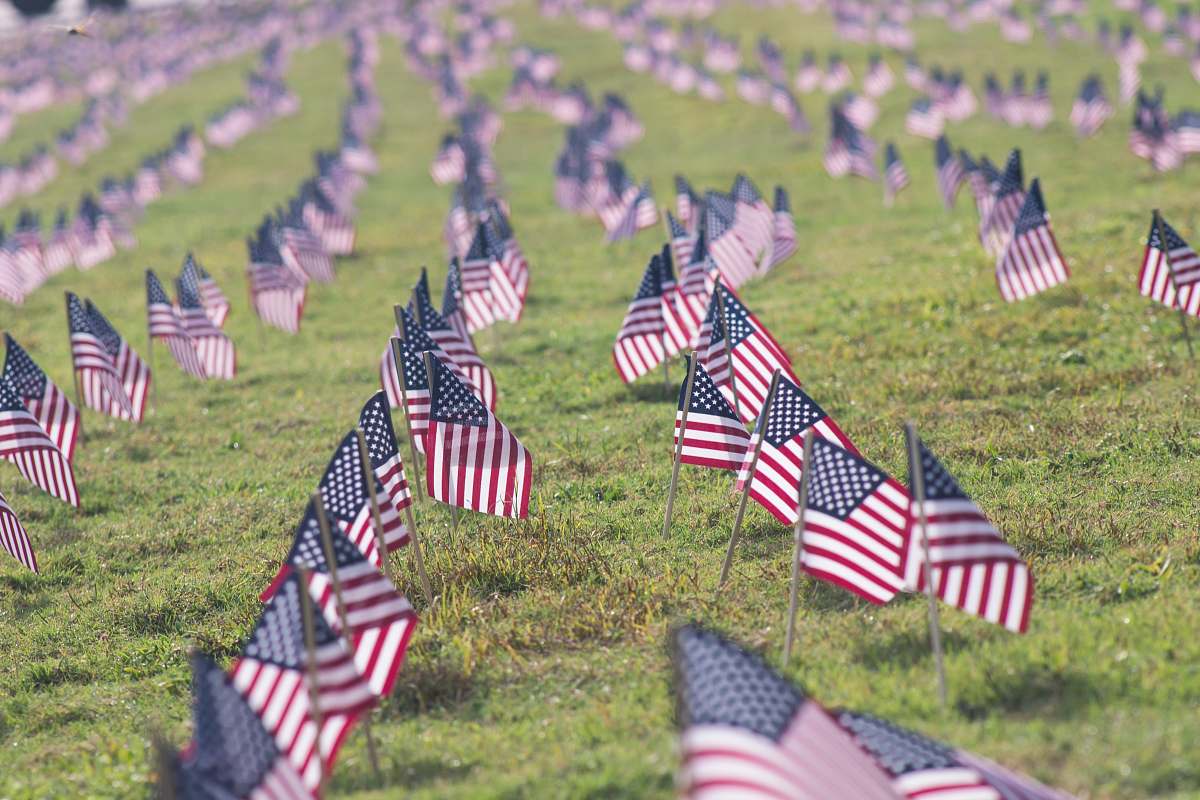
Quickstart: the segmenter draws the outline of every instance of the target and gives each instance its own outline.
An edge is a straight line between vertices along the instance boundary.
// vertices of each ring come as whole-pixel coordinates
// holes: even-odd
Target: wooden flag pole
[[[1162,255],[1168,268],[1168,273],[1170,280],[1175,304],[1178,309],[1185,342],[1187,347],[1190,361],[1195,362],[1195,355],[1189,329],[1186,310],[1180,299],[1178,286],[1176,282],[1175,272],[1164,230],[1162,218],[1157,208],[1153,212],[1154,222],[1160,239]]]
[[[379,506],[378,498],[375,492],[376,476],[371,464],[369,452],[364,433],[361,427],[356,427],[356,434],[362,474],[367,488],[367,494],[372,520],[372,526],[377,549],[379,553],[382,570],[387,577],[395,583],[385,537]]]
[[[330,525],[326,512],[322,490],[318,488],[311,499],[315,507],[323,546],[323,550],[330,579],[333,587],[337,611],[341,627],[342,636],[345,640],[350,651],[354,652],[354,644],[335,556]],[[362,718],[363,727],[367,742],[369,759],[376,780],[382,782],[382,777],[378,760],[377,750],[370,722],[370,713],[365,713]],[[377,539],[382,539],[381,534],[377,532]],[[306,586],[303,593],[309,595]]]
[[[909,461],[909,476],[913,497],[917,510],[917,521],[919,526],[923,551],[923,571],[929,610],[929,621],[931,645],[934,652],[937,673],[939,702],[942,708],[946,708],[947,692],[943,651],[941,642],[939,616],[935,589],[933,584],[926,516],[924,507],[925,499],[924,473],[920,457],[914,423],[905,422],[905,431]]]
[[[413,486],[416,499],[420,500],[422,496],[420,485],[420,467],[407,402],[407,390],[401,346],[401,339],[391,336],[390,341],[393,357],[394,366],[397,374],[402,396],[400,405],[403,411],[406,432],[410,448],[411,461],[414,473],[414,479]]]
[[[676,444],[671,478],[666,505],[663,533],[664,538],[668,537],[669,533],[678,478],[680,472],[682,452],[694,382],[696,363],[696,354],[693,350],[688,357],[688,370],[684,392],[684,400]]]
[[[725,344],[730,385],[733,396],[735,412],[740,419],[744,419],[740,410],[740,402],[737,390],[735,372],[732,354],[732,349],[725,314],[725,306],[723,293],[725,289],[719,278],[713,288],[717,295],[719,306],[719,317],[722,334]]]
[[[80,438],[84,436],[83,423],[83,410],[84,406],[80,378],[75,363],[72,336],[72,329],[70,319],[70,292],[64,292],[65,309],[67,316],[68,338],[69,355],[74,383],[76,402],[78,413],[77,426]]]
[[[174,749],[166,740],[160,731],[156,730],[152,734],[152,745],[154,756],[155,769],[157,773],[156,791],[155,796],[156,800],[175,800],[178,796],[175,771],[176,753]]]
[[[303,622],[306,659],[306,673],[310,706],[309,715],[315,725],[314,746],[319,765],[318,796],[323,795],[327,777],[327,760],[321,745],[321,731],[323,727],[323,716],[321,712],[316,659],[315,626],[309,584],[311,570],[305,566],[297,566],[299,590]]]
[[[772,380],[767,398],[761,414],[762,425],[758,431],[758,435],[749,469],[744,483],[743,490],[720,576],[718,588],[723,587],[726,583],[747,505],[751,485],[753,481],[757,465],[761,451],[767,423],[776,394],[780,377],[780,372],[777,368],[773,374]]]
[[[812,428],[804,432],[803,457],[803,469],[800,480],[798,518],[794,530],[794,551],[791,572],[789,606],[782,663],[785,668],[788,664],[793,647],[798,601],[798,585],[803,549],[803,535],[809,490],[809,479],[813,440]]]

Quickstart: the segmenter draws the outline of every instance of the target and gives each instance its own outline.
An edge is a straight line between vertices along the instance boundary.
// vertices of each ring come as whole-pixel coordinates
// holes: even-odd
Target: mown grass
[[[915,180],[894,209],[883,210],[878,185],[827,179],[820,167],[825,98],[803,99],[818,136],[799,142],[770,110],[682,98],[622,68],[616,42],[566,21],[540,21],[527,3],[513,9],[521,40],[559,51],[567,78],[626,95],[648,130],[626,160],[667,202],[677,170],[699,185],[727,185],[737,171],[790,188],[799,228],[799,255],[743,295],[789,350],[806,385],[869,457],[903,477],[901,422],[909,417],[1033,566],[1038,588],[1030,634],[1020,638],[948,609],[943,613],[951,709],[938,712],[921,598],[877,610],[810,580],[802,586],[798,656],[789,672],[826,703],[867,709],[1003,761],[1086,797],[1200,797],[1200,772],[1189,744],[1200,737],[1198,660],[1200,420],[1176,317],[1137,296],[1135,278],[1151,206],[1192,234],[1191,171],[1157,177],[1125,151],[1125,112],[1093,141],[1077,143],[1064,117],[1081,76],[1098,69],[1115,92],[1115,68],[1082,45],[1001,46],[994,28],[953,35],[934,22],[917,24],[922,52],[964,69],[977,87],[984,69],[1052,68],[1057,119],[1046,132],[1013,131],[981,116],[949,130],[954,142],[1000,159],[1010,145],[1024,148],[1027,176],[1040,175],[1059,241],[1075,273],[1067,287],[1010,308],[998,299],[989,264],[975,244],[968,198],[946,214],[935,195],[930,145],[902,133],[908,89],[888,95],[875,134],[895,138]],[[312,149],[335,141],[345,54],[335,43],[295,57],[289,78],[304,103],[301,113],[208,158],[204,184],[154,205],[137,231],[141,247],[89,273],[61,275],[2,321],[61,385],[70,385],[60,290],[90,295],[135,344],[144,342],[142,269],[173,270],[192,248],[235,302],[228,329],[239,345],[239,378],[231,385],[196,385],[158,359],[156,413],[136,429],[89,413],[76,467],[85,509],[79,514],[34,492],[9,468],[2,486],[39,547],[44,574],[34,578],[6,560],[0,573],[0,797],[125,797],[145,793],[149,729],[186,739],[189,643],[231,658],[259,610],[255,597],[285,552],[291,528],[331,449],[372,390],[393,302],[403,299],[423,263],[441,276],[440,228],[449,194],[428,181],[427,164],[442,130],[427,88],[405,71],[397,43],[386,40],[378,77],[387,120],[377,146],[383,170],[361,197],[359,255],[340,262],[337,284],[313,288],[301,336],[259,333],[244,300],[242,236],[306,174]],[[754,508],[727,590],[713,591],[733,511],[728,478],[685,468],[671,538],[660,537],[674,400],[655,379],[624,388],[611,368],[609,345],[657,236],[606,248],[596,226],[553,207],[550,170],[563,130],[545,115],[509,113],[496,150],[518,234],[534,268],[526,319],[478,338],[502,390],[500,414],[537,457],[532,518],[520,523],[469,516],[455,534],[442,510],[419,510],[438,602],[427,611],[406,558],[398,572],[423,614],[398,689],[376,718],[385,778],[371,776],[361,734],[348,741],[329,793],[339,797],[669,797],[676,763],[665,636],[671,622],[691,617],[720,627],[776,659],[782,636],[791,536]],[[208,73],[139,109],[103,158],[118,172],[166,140],[182,115],[195,121],[239,92],[236,64]],[[824,18],[736,6],[713,20],[749,44],[767,31],[795,61],[802,46],[842,50],[860,72],[866,49],[835,44]],[[1151,60],[1144,81],[1166,83],[1171,104],[1195,102],[1195,87],[1182,64]],[[99,179],[92,166],[60,178],[35,204],[47,210]],[[497,100],[510,76],[506,66],[484,75],[475,86]]]

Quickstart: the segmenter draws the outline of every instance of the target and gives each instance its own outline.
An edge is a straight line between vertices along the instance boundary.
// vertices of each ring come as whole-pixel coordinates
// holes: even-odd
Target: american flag
[[[942,135],[945,121],[943,115],[932,103],[929,98],[918,98],[911,106],[905,120],[906,131],[912,135],[935,140]]]
[[[317,235],[328,252],[333,255],[348,255],[353,253],[356,240],[356,231],[353,221],[337,209],[313,184],[312,188],[306,192],[302,209],[302,217],[305,225]]]
[[[720,284],[713,291],[708,310],[699,332],[699,358],[716,384],[733,399],[735,408],[745,420],[757,417],[767,396],[772,376],[777,369],[795,380],[790,361],[782,349],[762,324],[730,290]]]
[[[823,438],[814,438],[808,476],[808,491],[802,535],[802,565],[809,574],[837,585],[873,603],[884,604],[905,587],[901,570],[908,530],[909,494],[905,488],[875,465]]]
[[[1139,278],[1140,293],[1172,308],[1181,307],[1191,316],[1200,316],[1200,293],[1195,285],[1200,281],[1200,256],[1162,217],[1152,217],[1151,225]],[[1157,223],[1161,223],[1166,239],[1166,248],[1160,236]],[[1171,259],[1170,267],[1163,256],[1164,248]],[[1175,295],[1178,288],[1178,301]]]
[[[711,275],[717,272],[716,267],[707,256],[702,240],[698,238],[692,259],[685,259],[677,281],[671,269],[670,246],[664,246],[661,256],[663,265],[664,284],[663,307],[667,333],[668,351],[673,354],[693,345],[707,311],[712,284]]]
[[[301,593],[309,590],[295,573],[282,582],[265,606],[252,634],[229,671],[232,685],[242,695],[301,776],[307,789],[315,790],[334,761],[341,744],[359,714],[370,710],[378,700],[364,676],[359,672],[351,650],[320,613],[313,613],[315,659],[310,663],[305,641]],[[311,701],[315,694],[318,709],[312,709]],[[315,719],[321,719],[319,731]]]
[[[894,75],[888,66],[878,54],[871,54],[867,71],[862,82],[863,90],[867,95],[877,98],[887,93],[892,87],[894,83]]]
[[[218,328],[222,328],[229,314],[230,304],[220,287],[207,271],[196,261],[190,251],[185,258],[179,281],[187,285],[190,291],[198,296],[204,309],[212,322]]]
[[[631,199],[624,203],[615,224],[611,226],[607,225],[606,241],[611,242],[632,238],[641,230],[655,226],[658,220],[658,212],[651,193],[649,183],[645,182],[637,188]]]
[[[434,183],[438,185],[444,185],[460,181],[465,177],[466,155],[456,136],[452,134],[446,134],[430,167],[430,173]]]
[[[299,276],[323,283],[333,282],[335,276],[332,258],[319,238],[300,222],[294,224],[283,224],[278,228],[279,234],[278,249],[285,265]]]
[[[251,260],[247,268],[247,274],[251,302],[258,317],[265,324],[291,334],[298,333],[305,303],[308,282],[298,277],[281,263],[264,259],[259,244],[248,242]]]
[[[528,262],[518,242],[508,217],[498,200],[494,198],[488,201],[488,224],[493,230],[496,239],[501,245],[501,256],[500,261],[507,279],[505,287],[510,294],[508,321],[515,323],[519,321],[523,311],[528,292],[530,270]]]
[[[471,337],[464,312],[460,303],[462,292],[461,272],[458,257],[453,257],[448,264],[447,275],[443,288],[441,315],[459,334],[465,341],[472,342]]]
[[[376,567],[382,564],[376,541],[373,518],[368,492],[373,490],[379,507],[382,536],[389,553],[409,543],[410,535],[393,503],[383,502],[390,497],[374,472],[369,478],[373,485],[368,485],[368,477],[364,473],[356,432],[352,431],[345,436],[330,461],[318,487],[324,498],[325,507],[333,521]]]
[[[424,442],[428,426],[429,404],[429,394],[426,372],[421,351],[415,349],[402,339],[394,336],[389,343],[392,348],[397,348],[401,361],[402,374],[397,372],[393,352],[385,353],[385,361],[381,362],[381,383],[392,408],[400,408],[402,402],[408,416],[408,422],[413,440],[412,445],[420,453],[425,453]]]
[[[429,428],[426,438],[426,482],[429,496],[446,504],[498,516],[523,518],[527,516],[531,488],[533,460],[531,455],[515,436],[476,398],[447,365],[427,351],[424,355],[428,366],[430,390]]]
[[[84,304],[73,293],[67,292],[66,297],[68,320],[74,369],[80,384],[84,404],[97,411],[123,419],[132,419],[134,415],[130,399],[125,392],[121,373],[116,366],[114,354],[94,327],[94,319]],[[120,345],[119,341],[115,349],[119,351]]]
[[[52,496],[77,507],[80,503],[72,466],[36,419],[25,406],[13,386],[6,380],[0,380],[0,457],[13,463],[27,480]]]
[[[994,257],[1000,257],[1004,252],[1011,237],[1015,222],[1025,202],[1025,194],[1020,151],[1014,148],[1009,154],[1004,170],[993,189],[989,213],[981,226],[981,239],[987,252]]]
[[[462,370],[472,385],[478,388],[480,399],[487,404],[490,410],[495,411],[498,395],[494,375],[479,356],[469,335],[465,337],[433,307],[430,295],[426,270],[422,269],[420,277],[412,292],[408,308],[421,330],[441,348],[449,359]]]
[[[1049,223],[1038,179],[1034,178],[1023,206],[1015,222],[1012,235],[996,269],[997,280],[1002,296],[1010,302],[1028,297],[1065,282],[1069,276],[1069,270],[1060,252]]]
[[[211,320],[195,287],[187,280],[181,278],[176,281],[176,287],[181,324],[193,342],[208,377],[230,380],[236,376],[236,351],[233,343]]]
[[[1033,598],[1032,578],[1020,555],[1004,539],[933,454],[918,439],[917,448],[920,465],[910,463],[910,488],[917,469],[921,470],[925,493],[923,509],[926,526],[924,538],[919,528],[921,505],[914,500],[910,517],[913,528],[909,537],[903,568],[907,585],[924,592],[926,586],[924,574],[925,553],[924,540],[928,540],[929,562],[935,592],[945,603],[1016,632],[1026,631]]]
[[[146,270],[148,332],[150,336],[164,342],[176,363],[187,373],[202,379],[207,377],[206,369],[197,352],[195,343],[188,332],[153,270]]]
[[[16,341],[5,333],[6,357],[3,371],[0,375],[0,383],[8,383],[68,461],[72,461],[79,428],[79,412],[70,401],[66,393],[59,389]]]
[[[736,211],[732,197],[715,192],[709,191],[705,199],[705,236],[708,252],[729,286],[737,288],[758,273],[754,256],[747,248],[734,229],[734,218]]]
[[[311,800],[314,796],[253,709],[231,684],[229,677],[207,656],[197,652],[192,655],[192,697],[193,737],[191,745],[177,758],[171,778],[175,797],[199,800],[214,798],[254,798],[258,800]]]
[[[743,174],[738,174],[735,178],[731,191],[731,196],[734,202],[734,230],[752,256],[769,253],[773,241],[774,227],[773,211],[767,204],[753,182]]]
[[[679,796],[693,800],[718,800],[737,797],[741,800],[825,800],[844,797],[859,800],[897,800],[888,777],[816,701],[804,696],[799,690],[772,670],[762,659],[714,633],[688,625],[674,635],[674,657],[682,765],[677,778]]]
[[[404,467],[398,446],[386,393],[380,390],[370,398],[360,411],[358,426],[364,432],[372,467],[379,482],[395,510],[401,512],[412,504],[411,491],[404,471]]]
[[[412,312],[407,307],[397,306],[396,310],[401,323],[394,334],[403,338],[410,348],[417,352],[431,351],[453,371],[472,391],[481,401],[489,404],[495,402],[495,386],[491,387],[490,394],[485,392],[483,388],[477,385],[455,360],[418,324]]]
[[[776,186],[774,196],[772,250],[770,266],[774,267],[791,257],[797,251],[797,239],[795,223],[792,213],[789,196],[786,190],[780,186]]]
[[[798,520],[799,484],[803,468],[804,433],[811,429],[816,437],[824,438],[857,455],[857,450],[833,419],[792,380],[780,374],[773,403],[760,413],[740,467],[736,487],[737,491],[744,491],[749,480],[749,494],[783,524],[794,525]],[[757,461],[754,454],[759,447]]]
[[[0,494],[0,546],[7,552],[35,573],[39,572],[35,554],[29,537],[17,516],[2,494]]]
[[[935,143],[935,158],[938,188],[944,204],[947,209],[954,208],[958,191],[966,175],[962,160],[955,156],[948,140],[945,136],[940,136]]]
[[[669,243],[675,263],[687,264],[695,245],[695,239],[670,211],[666,211],[665,216],[669,239]]]
[[[674,178],[676,193],[676,212],[679,220],[690,233],[695,233],[700,223],[700,214],[701,200],[685,177],[677,174]]]
[[[679,431],[683,423],[685,405],[686,401],[687,415],[680,460],[683,463],[717,469],[738,470],[749,441],[749,434],[729,402],[717,387],[702,364],[696,363],[690,401],[687,403],[687,380],[680,387],[674,437],[675,445],[679,443]],[[685,371],[690,365],[690,357],[685,356]]]
[[[656,254],[652,258],[645,270],[637,292],[629,306],[613,347],[613,358],[616,369],[623,382],[630,383],[654,369],[666,359],[667,334],[664,316],[664,291],[662,283],[663,270],[660,256]]]
[[[485,225],[481,223],[477,227],[470,246],[460,263],[461,295],[458,300],[470,333],[485,329],[497,322],[497,305],[492,289],[492,271],[503,271],[499,261],[500,254],[492,251],[492,240]]]
[[[994,203],[992,189],[1000,181],[1000,173],[986,156],[981,156],[978,162],[974,161],[964,148],[959,150],[959,158],[961,162],[976,205],[978,223],[981,232],[985,221],[990,214]]]
[[[409,602],[383,573],[339,530],[331,529],[329,537],[342,598],[342,610],[339,605],[331,568],[327,559],[314,501],[309,503],[285,562],[285,568],[306,567],[309,571],[309,591],[331,628],[346,637],[352,645],[357,671],[366,678],[372,693],[378,696],[387,696],[392,691],[418,618]],[[345,611],[347,629],[342,629],[341,610]]]
[[[894,201],[895,196],[910,183],[910,177],[893,143],[889,142],[885,147],[883,177],[885,200],[889,207]]]

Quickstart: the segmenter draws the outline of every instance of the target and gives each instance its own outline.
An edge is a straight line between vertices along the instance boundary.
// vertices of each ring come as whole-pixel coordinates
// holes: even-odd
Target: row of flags
[[[186,257],[179,277],[175,280],[176,300],[172,301],[153,270],[146,270],[147,310],[147,323],[151,349],[155,340],[165,344],[174,361],[185,373],[197,378],[232,380],[236,373],[236,352],[232,340],[221,330],[229,311],[229,303],[219,286],[189,253]]]
[[[275,36],[261,51],[259,68],[246,77],[247,89],[245,97],[231,103],[225,108],[210,114],[204,128],[204,138],[210,145],[223,149],[229,149],[246,136],[278,119],[295,114],[299,109],[299,99],[286,85],[283,80],[289,61],[288,45],[283,37]]]

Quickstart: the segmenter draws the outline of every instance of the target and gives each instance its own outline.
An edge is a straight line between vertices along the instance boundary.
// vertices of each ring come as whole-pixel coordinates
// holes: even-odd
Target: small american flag
[[[401,324],[395,334],[402,337],[411,349],[418,352],[431,351],[455,373],[472,391],[481,402],[490,404],[495,402],[495,386],[491,387],[490,394],[474,382],[471,378],[447,352],[418,323],[408,308],[400,307],[399,311]]]
[[[928,542],[929,561],[935,593],[946,603],[1016,632],[1023,632],[1027,629],[1033,597],[1032,579],[1027,566],[933,454],[918,440],[919,465],[910,463],[910,487],[917,469],[921,470],[925,492],[923,509],[926,526],[924,537],[919,527],[919,505],[914,501],[911,517],[913,529],[909,537],[903,568],[907,585],[924,591],[925,536]]]
[[[677,174],[674,179],[676,192],[676,213],[680,221],[690,233],[695,233],[700,223],[700,212],[701,200],[685,177]]]
[[[418,453],[425,453],[424,442],[428,426],[429,404],[429,394],[426,372],[421,352],[415,349],[404,340],[393,337],[398,346],[401,360],[402,375],[397,372],[394,358],[391,352],[385,352],[381,367],[381,384],[388,397],[391,408],[400,408],[404,402],[413,440],[412,444]]]
[[[795,223],[792,213],[789,196],[786,190],[780,186],[776,186],[774,196],[772,247],[770,267],[774,267],[788,259],[797,251],[797,239]]]
[[[184,329],[193,342],[208,377],[231,380],[236,376],[236,351],[233,343],[211,320],[196,289],[192,282],[181,278],[176,283],[180,317]]]
[[[492,288],[492,273],[503,269],[499,261],[500,255],[492,250],[492,239],[483,223],[477,226],[475,235],[460,264],[461,294],[459,301],[469,332],[473,333],[491,326],[497,321],[497,307]]]
[[[198,295],[203,306],[212,323],[218,328],[222,328],[229,314],[230,304],[220,287],[207,271],[196,261],[190,251],[185,258],[179,281],[187,285],[190,291]]]
[[[878,54],[871,54],[869,58],[869,65],[862,82],[863,90],[867,95],[877,98],[887,93],[894,84],[894,76],[887,64]]]
[[[507,215],[499,202],[494,198],[488,201],[488,222],[501,246],[501,256],[500,261],[507,279],[505,286],[510,294],[508,321],[515,323],[519,321],[523,311],[528,292],[530,273],[528,260],[523,253]]]
[[[817,578],[833,583],[873,603],[885,604],[905,587],[901,568],[908,532],[909,494],[905,488],[875,465],[823,438],[814,438],[808,476],[808,492],[802,535],[802,563],[805,571]]]
[[[762,659],[714,633],[688,625],[674,635],[674,658],[682,766],[677,777],[679,795],[690,800],[719,800],[732,797],[741,800],[828,800],[833,797],[859,800],[897,800],[889,778],[817,702],[804,696],[798,689],[772,670]]]
[[[35,573],[39,571],[35,554],[29,537],[17,516],[2,494],[0,494],[0,546],[22,564]]]
[[[301,592],[308,591],[295,572],[282,582],[265,606],[252,634],[229,672],[232,685],[241,694],[297,770],[308,789],[315,790],[321,783],[323,769],[332,763],[343,740],[359,715],[373,707],[378,700],[364,676],[358,671],[351,650],[320,613],[313,613],[315,658],[311,666],[305,644]],[[320,730],[309,698],[315,694],[319,708]],[[315,687],[310,684],[310,670],[315,673]]]
[[[804,434],[811,428],[815,437],[827,439],[857,455],[857,449],[832,418],[792,380],[780,375],[773,403],[760,413],[740,467],[736,487],[737,491],[744,491],[749,480],[749,494],[784,525],[794,525],[798,518],[800,476],[805,466],[803,462]],[[762,443],[756,464],[754,456],[760,438]]]
[[[426,479],[429,496],[446,504],[498,516],[525,518],[528,514],[533,462],[532,456],[514,435],[477,399],[448,366],[427,351],[424,355],[429,368],[430,400],[429,428],[426,438]]]
[[[733,200],[729,196],[710,191],[706,195],[705,237],[709,254],[718,267],[727,284],[736,289],[757,274],[757,268],[754,256],[747,248],[734,229],[734,219],[736,212]]]
[[[761,253],[769,253],[773,241],[774,225],[773,213],[752,181],[743,174],[738,174],[735,178],[731,191],[731,196],[734,202],[734,231],[752,255],[757,256]]]
[[[715,469],[738,470],[749,441],[749,434],[729,402],[717,387],[702,364],[696,363],[691,396],[687,409],[686,426],[680,462]],[[678,445],[686,398],[686,379],[681,385],[678,399],[674,441]],[[690,357],[685,357],[685,370],[689,368]]]
[[[1139,293],[1172,308],[1181,307],[1191,316],[1200,316],[1200,294],[1196,285],[1200,280],[1200,258],[1194,250],[1165,219],[1152,219],[1139,279]],[[1166,248],[1159,234],[1156,222],[1160,222],[1166,238]],[[1169,267],[1164,256],[1164,249],[1172,261]]]
[[[888,206],[892,205],[895,197],[901,190],[909,185],[910,179],[907,171],[893,143],[889,142],[885,148],[884,158],[883,179],[885,201]]]
[[[462,295],[462,283],[459,259],[455,256],[449,263],[443,289],[441,315],[459,334],[465,341],[472,342],[465,315],[460,302]]]
[[[671,212],[667,211],[665,215],[669,238],[669,245],[673,255],[674,261],[680,264],[686,264],[689,260],[695,244],[695,238],[676,218]]]
[[[195,652],[192,657],[192,695],[193,739],[189,747],[178,757],[174,767],[173,783],[174,796],[187,799],[246,797],[268,800],[311,800],[313,795],[252,708],[231,684],[229,678],[208,656]]]
[[[1015,221],[1013,231],[1003,255],[998,262],[996,272],[1000,292],[1006,301],[1020,300],[1065,282],[1069,276],[1069,270],[1061,254],[1050,226],[1038,180],[1034,178],[1023,206]]]
[[[666,330],[663,307],[662,265],[660,256],[655,254],[645,270],[637,292],[628,309],[613,346],[613,358],[616,369],[623,382],[630,383],[654,369],[666,359]]]
[[[333,455],[319,484],[329,516],[375,566],[381,565],[382,560],[377,548],[371,507],[368,496],[368,478],[363,473],[356,432],[351,432],[346,435]],[[373,473],[370,477],[379,507],[383,538],[389,552],[408,544],[410,535],[394,505],[386,501],[390,496]]]
[[[278,249],[285,265],[299,276],[323,283],[333,282],[335,276],[332,258],[319,238],[299,220],[294,223],[285,220],[278,228],[279,236]]]
[[[76,507],[80,505],[72,466],[36,419],[25,406],[12,385],[6,380],[0,380],[0,457],[14,464],[26,479],[47,493]]]
[[[498,393],[494,376],[477,352],[470,336],[464,336],[434,308],[430,295],[426,270],[422,269],[420,277],[412,292],[408,309],[419,325],[420,329],[442,349],[447,357],[462,370],[472,385],[478,388],[482,400],[494,411],[496,407]]]
[[[945,136],[940,136],[935,143],[935,159],[938,189],[946,208],[950,209],[954,207],[959,189],[966,175],[962,160],[955,156],[948,140]]]
[[[283,264],[277,250],[268,237],[262,237],[257,241],[248,237],[247,242],[250,262],[247,271],[251,303],[261,322],[293,335],[299,332],[306,296],[307,280],[297,276]]]
[[[791,362],[767,329],[730,290],[722,286],[713,291],[707,314],[698,334],[700,346],[698,355],[715,383],[733,399],[735,407],[745,420],[757,417],[766,399],[773,374],[777,369],[798,383],[792,371]],[[732,391],[736,385],[736,400]]]
[[[0,383],[8,383],[68,461],[72,461],[79,428],[79,412],[70,401],[66,393],[59,389],[16,341],[5,333],[6,357],[3,371],[0,375]]]
[[[872,715],[847,711],[837,711],[834,715],[839,725],[852,736],[856,744],[892,777],[892,785],[902,796],[911,800],[1070,800],[1067,796],[1024,777],[1012,774],[978,757],[942,744]]]
[[[203,380],[207,377],[206,369],[197,352],[195,343],[189,334],[156,275],[152,270],[146,270],[148,332],[150,336],[164,342],[176,363],[187,373]]]
[[[396,512],[401,512],[412,504],[411,491],[405,475],[403,462],[399,450],[386,394],[380,390],[370,398],[360,411],[358,425],[364,432],[372,467],[379,482]]]
[[[1025,193],[1020,151],[1014,148],[1010,153],[1003,171],[993,183],[989,212],[981,226],[981,240],[987,252],[995,257],[999,257],[1004,251],[1011,236],[1016,219],[1025,201]]]
[[[99,412],[123,419],[132,419],[134,415],[130,400],[125,391],[121,374],[117,368],[113,353],[94,327],[94,319],[83,302],[69,291],[66,295],[68,320],[74,369],[79,380],[84,404]]]
[[[945,121],[943,115],[932,103],[929,98],[918,98],[911,106],[905,120],[906,131],[912,135],[935,140],[943,134]]]

